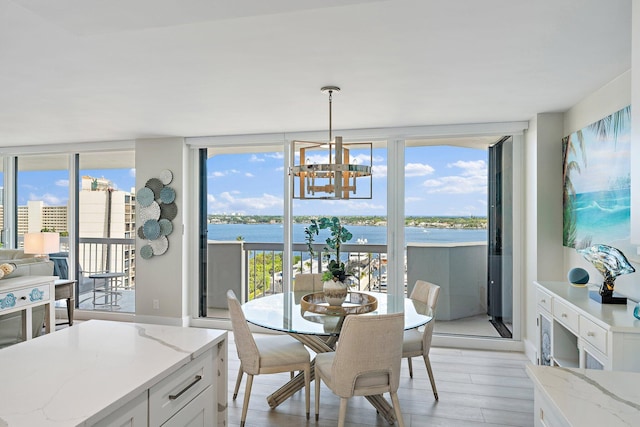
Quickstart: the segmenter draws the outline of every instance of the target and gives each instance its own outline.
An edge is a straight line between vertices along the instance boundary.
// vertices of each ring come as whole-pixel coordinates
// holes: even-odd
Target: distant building
[[[79,204],[79,237],[82,242],[79,247],[79,258],[82,270],[88,273],[93,272],[116,271],[126,273],[123,285],[127,287],[133,287],[135,282],[135,247],[120,241],[116,244],[108,244],[102,239],[128,239],[135,238],[135,198],[134,189],[130,192],[114,189],[111,181],[105,178],[96,178],[89,176],[82,176],[81,187],[78,198]],[[38,232],[45,228],[62,233],[68,232],[68,206],[47,206],[41,201],[29,201],[26,206],[18,206],[18,234],[22,235],[26,232]],[[63,246],[62,250],[69,250]]]

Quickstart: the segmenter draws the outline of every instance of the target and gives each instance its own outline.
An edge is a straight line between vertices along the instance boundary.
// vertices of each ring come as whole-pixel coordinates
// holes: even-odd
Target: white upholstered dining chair
[[[383,315],[355,315],[347,316],[342,327],[336,352],[318,353],[315,359],[315,405],[316,421],[319,417],[320,380],[324,381],[328,388],[340,398],[338,427],[344,426],[348,399],[353,396],[367,396],[390,393],[395,414],[399,427],[404,426],[397,393],[399,385],[404,318],[403,312]]]
[[[241,363],[232,400],[236,399],[243,374],[247,374],[246,386],[241,418],[241,427],[245,424],[252,384],[254,375],[298,371],[304,371],[305,389],[305,399],[306,415],[308,420],[310,409],[310,356],[304,345],[288,335],[254,337],[246,320],[240,304],[232,290],[228,290],[227,299],[237,352]]]
[[[429,357],[434,325],[434,320],[432,320],[425,325],[423,330],[415,329],[407,330],[404,333],[402,358],[407,358],[410,376],[413,379],[412,357],[422,356],[427,370],[435,399],[438,400],[438,395],[431,366]],[[429,282],[417,280],[409,298],[425,304],[431,308],[433,317],[435,317],[435,311],[440,289],[439,286]]]

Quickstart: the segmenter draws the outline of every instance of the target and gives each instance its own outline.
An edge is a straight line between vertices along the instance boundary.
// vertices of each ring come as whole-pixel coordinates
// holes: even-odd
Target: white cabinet
[[[201,328],[186,328],[173,326],[91,320],[2,350],[3,389],[12,390],[0,399],[0,424],[18,427],[92,426],[96,427],[227,426],[227,332]]]
[[[640,372],[640,358],[636,357],[640,352],[640,323],[632,316],[633,305],[630,301],[627,305],[601,304],[588,298],[588,287],[575,287],[565,282],[535,282],[536,287],[538,339],[538,364],[563,367],[634,371]]]
[[[50,332],[55,329],[51,326],[55,324],[55,310],[52,308],[55,303],[55,297],[54,276],[19,276],[17,277],[0,280],[0,315],[18,312],[23,312],[23,339],[27,340],[32,338],[32,309],[37,306],[45,305],[45,317],[46,333]]]
[[[94,424],[93,427],[139,427],[148,425],[148,401],[147,392],[145,391],[135,398]]]

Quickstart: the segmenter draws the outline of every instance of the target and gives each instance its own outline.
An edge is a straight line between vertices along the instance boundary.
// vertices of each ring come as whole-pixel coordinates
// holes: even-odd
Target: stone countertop
[[[528,365],[527,372],[536,387],[555,407],[569,425],[582,426],[640,426],[640,373],[540,366]]]
[[[0,350],[0,426],[74,426],[97,421],[226,338],[226,331],[197,328],[92,320],[47,335]]]

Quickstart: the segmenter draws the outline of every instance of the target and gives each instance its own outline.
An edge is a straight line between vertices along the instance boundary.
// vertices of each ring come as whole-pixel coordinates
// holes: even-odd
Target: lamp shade
[[[45,255],[59,251],[60,243],[60,235],[56,232],[40,232],[36,233],[24,233],[24,252],[27,254]]]

